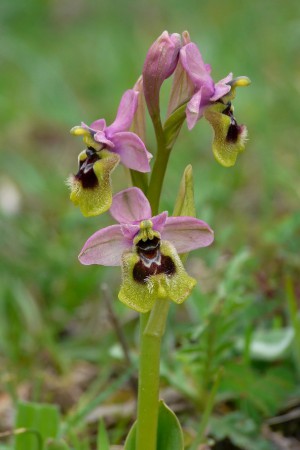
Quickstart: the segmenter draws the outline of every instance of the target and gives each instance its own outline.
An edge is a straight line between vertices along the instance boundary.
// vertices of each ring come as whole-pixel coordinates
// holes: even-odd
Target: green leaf
[[[169,116],[164,125],[164,133],[166,141],[166,145],[170,150],[173,146],[185,119],[186,115],[185,110],[186,112],[186,103],[177,108],[177,109]]]
[[[183,450],[184,448],[183,435],[181,427],[179,422],[176,416],[172,410],[162,401],[160,401],[159,410],[159,418],[157,438],[157,450]]]
[[[162,401],[160,401],[159,410],[158,422],[157,439],[157,445],[156,450],[184,450],[183,434],[179,421],[173,411]],[[124,450],[135,450],[136,432],[136,421],[130,431],[128,435],[125,443]]]
[[[59,422],[60,420],[58,408],[54,405],[20,402],[17,409],[16,424],[16,428],[23,428],[27,431],[16,436],[15,443],[15,450],[42,450],[44,447],[45,441],[50,438],[56,438],[59,430]]]
[[[136,421],[131,428],[128,435],[127,436],[124,447],[124,450],[135,450],[136,436]]]
[[[101,420],[99,424],[97,440],[97,450],[108,450],[110,449],[108,436],[105,427],[104,422]]]
[[[251,417],[260,420],[260,416],[269,417],[284,407],[285,402],[295,388],[295,382],[292,369],[288,367],[280,366],[271,367],[263,373],[246,364],[230,361],[225,368],[225,375],[222,380],[220,390],[220,395],[225,395],[227,399],[236,399],[250,411],[250,407],[252,411]]]
[[[247,450],[269,450],[273,449],[273,445],[264,438],[260,436],[260,431],[255,422],[249,417],[238,411],[229,413],[224,416],[218,417],[212,417],[211,422],[210,421],[212,435],[218,440],[222,440],[226,438],[230,439],[231,442],[240,448]]]

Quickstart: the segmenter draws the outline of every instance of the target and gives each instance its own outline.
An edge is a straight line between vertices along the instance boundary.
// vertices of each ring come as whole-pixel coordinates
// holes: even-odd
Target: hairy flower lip
[[[85,151],[86,159],[79,159],[79,168],[78,172],[73,176],[77,181],[81,183],[82,187],[85,189],[92,189],[96,187],[98,183],[97,177],[93,169],[95,163],[100,160],[100,156],[95,152],[90,152]]]
[[[240,132],[240,126],[234,121],[229,127],[226,137],[226,141],[234,143],[237,142]]]
[[[212,105],[206,109],[204,115],[213,128],[214,132],[214,136],[212,148],[216,160],[224,167],[232,167],[236,162],[238,154],[244,151],[247,135],[247,129],[245,125],[239,125],[234,117],[232,108],[229,101],[227,106],[222,103],[217,102],[216,104]]]
[[[74,175],[70,176],[67,182],[71,190],[70,198],[73,203],[80,208],[83,215],[87,217],[98,215],[103,213],[108,210],[111,204],[112,200],[111,173],[119,163],[119,156],[104,149],[99,152],[88,149],[80,153],[78,160],[78,172]]]
[[[123,275],[121,288],[118,297],[123,303],[139,312],[144,313],[150,311],[157,300],[168,298],[178,304],[186,300],[196,283],[196,281],[187,274],[179,257],[173,245],[169,242],[162,240],[160,243],[160,250],[161,255],[160,264],[153,263],[146,266],[141,258],[134,249],[123,253],[122,260],[122,271]]]
[[[147,283],[148,279],[153,276],[162,275],[169,277],[173,276],[176,272],[176,267],[170,256],[163,255],[160,250],[160,240],[159,241],[159,245],[156,249],[156,252],[150,258],[142,252],[138,250],[137,252],[140,257],[140,259],[135,265],[133,269],[133,279],[138,282],[143,284]]]

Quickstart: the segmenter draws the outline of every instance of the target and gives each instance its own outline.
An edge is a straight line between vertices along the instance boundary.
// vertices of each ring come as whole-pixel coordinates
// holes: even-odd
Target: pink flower
[[[87,148],[80,153],[78,160],[79,169],[77,173],[69,178],[68,183],[71,189],[71,193],[70,197],[76,206],[79,206],[82,212],[86,216],[92,216],[101,214],[109,209],[111,205],[112,198],[111,174],[120,161],[125,166],[140,172],[150,172],[150,167],[149,162],[152,156],[147,150],[143,142],[138,135],[132,132],[128,131],[132,123],[138,104],[138,92],[132,89],[125,91],[122,97],[115,120],[110,126],[106,126],[105,119],[100,119],[94,122],[89,126],[84,123],[78,126],[72,128],[71,133],[77,136],[82,136]]]
[[[247,129],[245,125],[239,125],[234,116],[231,102],[235,97],[236,87],[247,86],[250,84],[249,78],[244,76],[233,79],[232,73],[217,83],[215,84],[210,75],[211,71],[211,67],[204,63],[200,52],[194,43],[188,43],[180,49],[180,61],[187,75],[194,86],[194,92],[189,100],[187,104],[186,111],[187,124],[189,129],[193,128],[198,120],[203,116],[206,118],[213,128],[214,134],[212,149],[215,157],[218,162],[225,167],[230,167],[234,165],[237,159],[238,154],[244,151],[247,137]]]
[[[142,140],[134,133],[128,131],[132,123],[138,104],[138,97],[139,93],[133,89],[129,89],[123,95],[120,103],[115,121],[110,126],[106,126],[105,119],[99,119],[95,121],[89,126],[82,122],[80,126],[72,128],[71,133],[77,135],[83,135],[88,138],[84,141],[97,152],[102,149],[106,149],[119,155],[121,163],[127,167],[142,172],[150,172],[150,167],[149,162],[152,156],[147,150]]]
[[[232,79],[232,72],[225,78],[215,84],[211,76],[210,77],[211,69],[210,65],[204,63],[200,52],[194,43],[189,43],[180,49],[180,60],[191,81],[194,83],[194,93],[188,103],[186,110],[187,124],[189,129],[193,128],[198,120],[202,117],[205,107],[217,101],[228,93],[232,89],[229,83]]]
[[[186,299],[196,282],[186,273],[178,254],[185,253],[198,248],[210,245],[213,240],[213,231],[205,222],[193,217],[168,217],[167,211],[152,217],[151,207],[147,199],[141,190],[137,188],[129,188],[114,196],[110,212],[114,219],[120,223],[105,228],[98,231],[88,239],[79,256],[80,262],[85,265],[96,264],[108,266],[122,266],[123,274],[123,281],[119,295],[119,299],[130,307],[140,312],[146,312],[150,310],[157,298],[169,298],[177,303],[181,303]]]

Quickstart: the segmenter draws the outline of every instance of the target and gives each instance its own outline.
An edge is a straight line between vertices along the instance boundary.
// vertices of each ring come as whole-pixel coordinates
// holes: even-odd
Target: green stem
[[[161,340],[165,330],[165,325],[169,308],[169,301],[158,299],[150,313],[141,315],[140,326],[140,361],[139,378],[137,420],[136,450],[156,450],[158,418],[159,403],[160,357]],[[156,136],[157,146],[156,156],[151,178],[147,192],[147,196],[151,206],[153,215],[158,213],[159,204],[162,187],[170,152],[166,147],[166,142],[163,129],[159,115],[152,118],[154,128]]]
[[[140,314],[140,327],[139,342],[142,342],[142,338],[143,334],[148,322],[150,316],[150,312],[142,314]]]
[[[153,215],[158,214],[160,197],[164,179],[170,154],[170,150],[166,149],[161,150],[163,151],[158,152],[155,161],[151,177],[147,194],[149,200],[152,208]]]
[[[151,117],[153,124],[156,137],[157,145],[157,153],[159,153],[160,149],[165,147],[166,142],[165,137],[165,136],[162,124],[160,117],[159,113],[158,115]]]
[[[132,185],[137,187],[141,189],[144,193],[146,193],[148,188],[148,174],[146,173],[137,172],[137,171],[131,169],[130,172],[132,183]]]
[[[166,141],[161,121],[159,116],[157,117],[153,117],[152,119],[155,132],[157,144],[157,150],[154,164],[150,180],[148,189],[147,194],[148,199],[151,205],[153,215],[156,215],[158,213],[160,197],[165,174],[169,158],[170,151],[166,146]]]
[[[136,445],[136,450],[156,450],[157,432],[159,401],[159,379],[160,357],[161,340],[165,330],[165,325],[169,307],[169,301],[160,299],[155,304],[146,325],[144,319],[142,322],[144,329],[141,341],[139,381],[138,398],[137,426]]]

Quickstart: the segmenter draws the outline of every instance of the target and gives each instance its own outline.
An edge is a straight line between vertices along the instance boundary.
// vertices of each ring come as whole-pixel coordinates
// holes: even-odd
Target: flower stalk
[[[161,300],[156,302],[150,314],[145,317],[146,321],[144,321],[144,329],[141,334],[139,379],[138,398],[137,421],[136,450],[156,450],[158,415],[159,404],[160,356],[161,342],[165,329],[165,325],[170,304],[168,300]]]
[[[156,302],[151,312],[147,314],[141,314],[140,327],[140,359],[137,412],[137,423],[136,450],[156,450],[157,440],[158,415],[159,407],[160,360],[161,344],[170,304],[169,300],[157,301]],[[159,210],[159,205],[162,188],[171,150],[166,149],[166,141],[161,121],[160,115],[152,119],[156,137],[157,149],[155,160],[147,192],[147,195],[153,214],[157,214]]]
[[[137,427],[136,450],[156,450],[157,427],[159,403],[159,359],[160,355],[161,341],[165,331],[165,327],[170,304],[169,300],[162,300],[156,302],[151,312],[147,314],[141,314],[140,319],[140,340],[141,344],[140,351],[141,355],[139,377]],[[195,216],[192,167],[188,165],[184,172],[173,213],[176,216],[182,216],[186,215]],[[160,192],[154,191],[157,196],[152,198],[159,198]],[[185,259],[186,255],[181,254],[181,259]],[[151,208],[155,207],[152,200]],[[157,170],[161,167],[157,163]],[[149,408],[149,400],[151,403],[151,408]],[[161,179],[164,180],[164,172]]]
[[[159,205],[162,188],[167,167],[171,151],[171,149],[167,149],[165,146],[158,149],[153,168],[152,176],[151,176],[147,193],[148,198],[152,208],[153,213],[157,214],[159,209]]]

